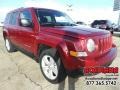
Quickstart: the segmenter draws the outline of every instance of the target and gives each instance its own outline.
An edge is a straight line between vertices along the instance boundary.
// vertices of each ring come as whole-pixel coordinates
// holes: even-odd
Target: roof
[[[18,11],[26,9],[38,9],[42,10],[55,11],[59,11],[57,10],[45,8],[32,7],[25,7],[27,8],[22,7],[21,8],[15,9],[9,12],[9,13],[12,12]]]

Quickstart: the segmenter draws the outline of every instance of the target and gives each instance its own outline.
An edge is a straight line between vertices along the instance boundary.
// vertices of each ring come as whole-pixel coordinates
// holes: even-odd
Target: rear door
[[[19,35],[18,26],[18,20],[19,12],[15,11],[17,12],[11,12],[9,15],[9,22],[6,23],[9,23],[5,26],[8,26],[4,29],[7,29],[9,33],[9,37],[12,43],[15,43],[13,44],[18,45],[18,39]]]

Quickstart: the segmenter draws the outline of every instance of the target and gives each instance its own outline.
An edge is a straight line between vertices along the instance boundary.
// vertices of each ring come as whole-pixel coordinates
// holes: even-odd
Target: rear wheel
[[[15,48],[8,38],[5,38],[5,46],[8,52],[12,52],[16,51]]]
[[[58,53],[55,49],[46,49],[48,50],[44,50],[40,55],[39,61],[41,70],[44,76],[49,82],[54,83],[58,83],[62,81],[66,78],[66,73],[62,63],[60,57]]]

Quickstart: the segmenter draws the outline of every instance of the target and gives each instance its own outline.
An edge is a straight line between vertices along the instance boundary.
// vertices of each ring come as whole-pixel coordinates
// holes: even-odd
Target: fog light
[[[70,55],[76,57],[86,57],[87,55],[87,53],[86,52],[82,52],[70,51]]]

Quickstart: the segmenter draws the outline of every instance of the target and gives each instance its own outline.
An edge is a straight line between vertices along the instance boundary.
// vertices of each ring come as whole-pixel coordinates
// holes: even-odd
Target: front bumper
[[[64,65],[67,71],[70,72],[78,71],[86,67],[97,67],[106,66],[110,65],[117,55],[117,47],[114,45],[112,45],[112,47],[110,51],[96,58],[93,57],[91,58],[79,59],[81,58],[68,58],[66,59],[66,63],[64,63]]]
[[[112,62],[115,58],[117,55],[117,50],[116,46],[113,46],[110,51],[103,55],[99,57],[89,60],[85,60],[85,66],[83,67],[94,67],[103,66],[107,66],[112,63]]]

